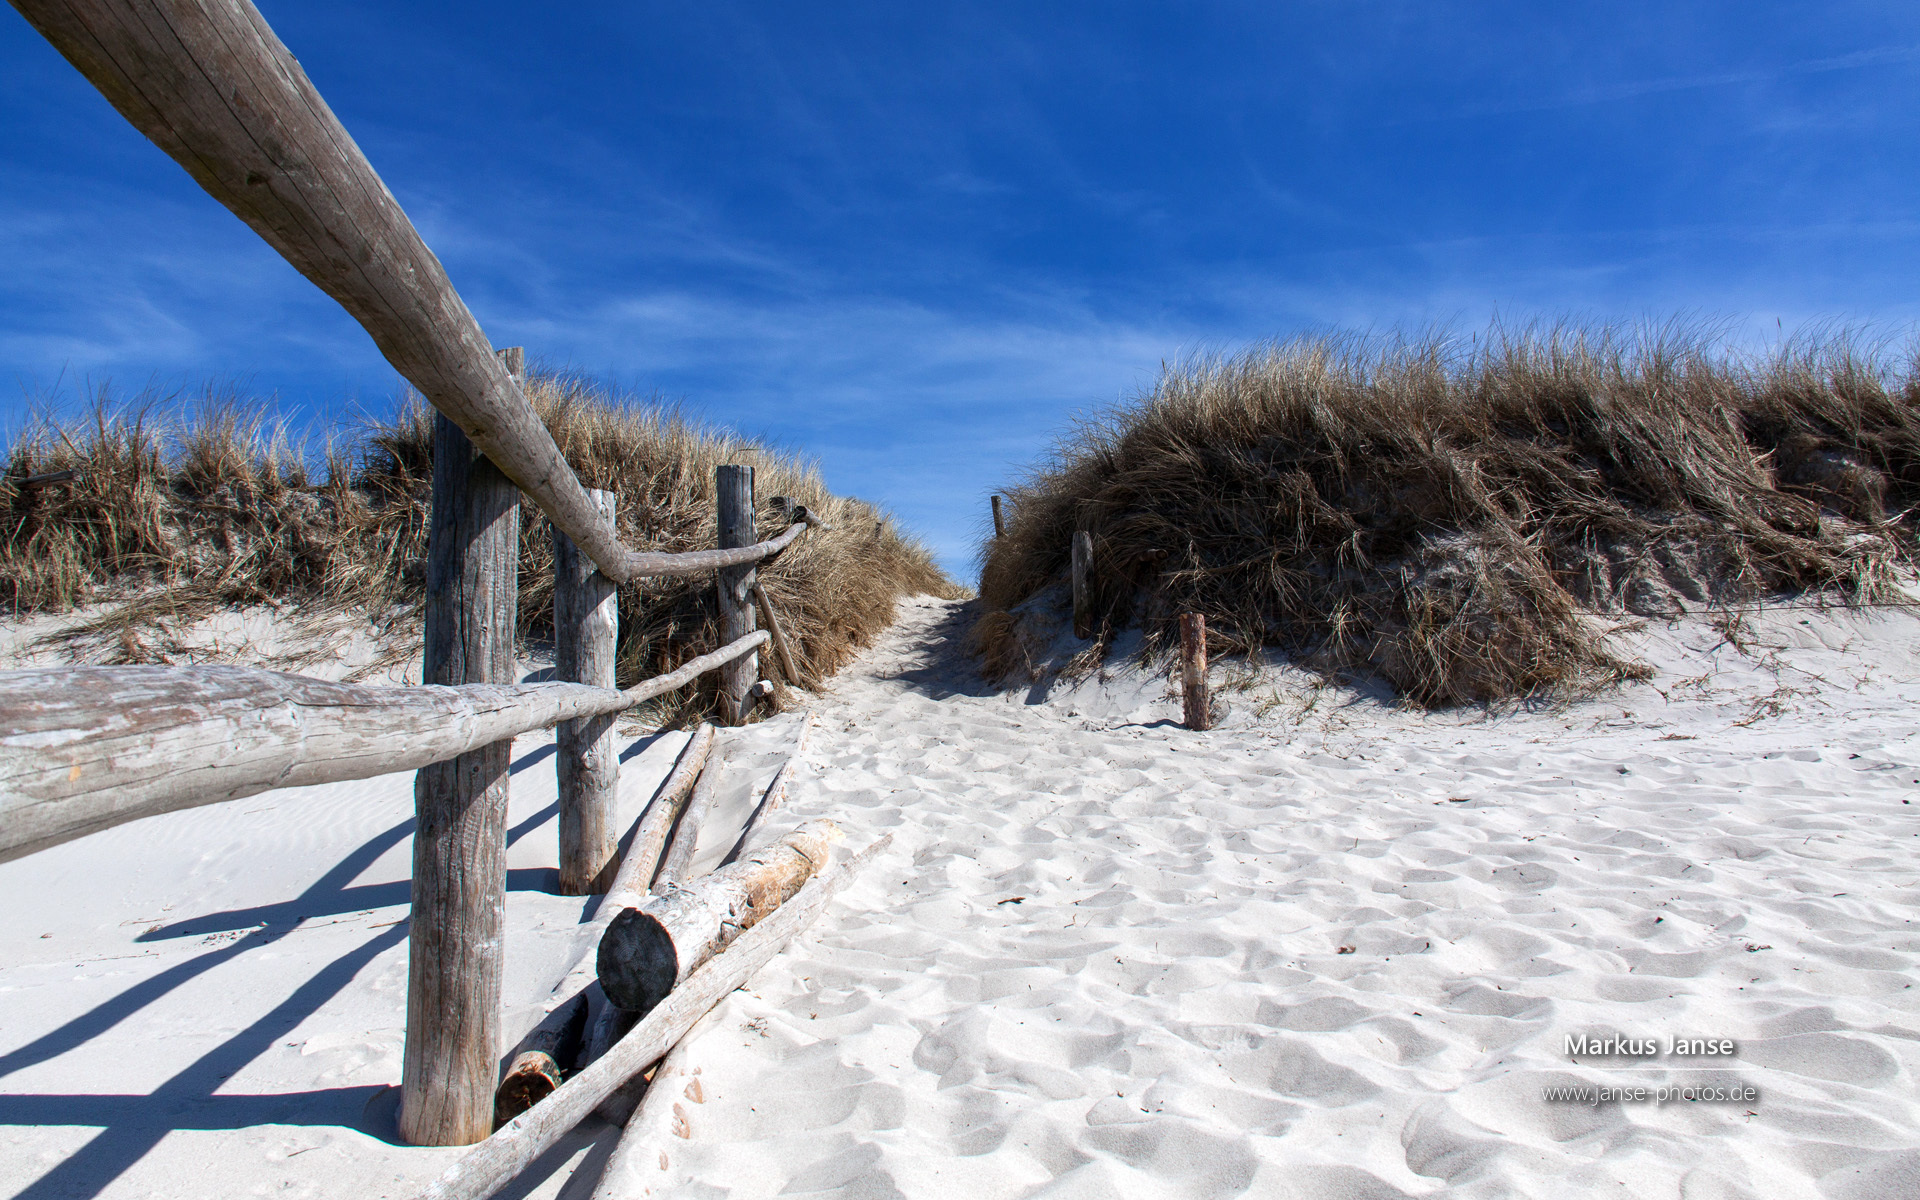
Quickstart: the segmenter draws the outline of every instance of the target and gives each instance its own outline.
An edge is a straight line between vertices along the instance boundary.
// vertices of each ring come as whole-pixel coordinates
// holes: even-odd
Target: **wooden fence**
[[[367,688],[241,668],[75,668],[0,673],[0,862],[144,816],[285,787],[417,769],[409,988],[400,1132],[414,1144],[472,1144],[491,1132],[497,1068],[508,746],[513,735],[560,724],[561,880],[570,892],[607,887],[614,868],[612,716],[719,669],[730,719],[743,720],[757,674],[757,648],[779,632],[756,628],[756,569],[820,522],[799,508],[776,537],[756,540],[751,467],[721,467],[722,523],[716,550],[671,554],[629,549],[616,536],[613,497],[583,487],[525,395],[521,352],[495,351],[398,203],[250,0],[11,0],[16,8],[137,128],[364,326],[386,358],[436,408],[423,687]],[[645,577],[716,572],[727,645],[624,692],[611,683],[614,588]],[[555,529],[557,664],[569,682],[517,684],[512,653],[520,498],[539,506]]]

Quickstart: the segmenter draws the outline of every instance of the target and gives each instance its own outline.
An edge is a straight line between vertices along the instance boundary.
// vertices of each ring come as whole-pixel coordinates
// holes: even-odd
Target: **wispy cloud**
[[[1553,95],[1469,104],[1408,118],[1408,122],[1462,119],[1486,116],[1538,112],[1606,104],[1666,93],[1701,90],[1768,82],[1793,77],[1910,63],[1920,59],[1920,46],[1901,45],[1871,48],[1840,55],[1805,60],[1775,66],[1665,77],[1593,86]]]

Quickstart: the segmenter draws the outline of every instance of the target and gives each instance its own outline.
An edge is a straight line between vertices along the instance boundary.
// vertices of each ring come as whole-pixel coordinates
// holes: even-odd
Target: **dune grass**
[[[166,631],[225,607],[272,603],[311,617],[353,611],[392,631],[395,656],[417,653],[430,476],[431,411],[415,399],[395,419],[357,429],[312,454],[229,398],[185,410],[150,400],[116,408],[102,400],[85,423],[38,420],[9,445],[0,482],[0,601],[20,614],[86,609],[87,616],[58,633],[77,657],[104,662],[168,661],[181,653]],[[671,551],[711,548],[715,535],[713,468],[728,461],[755,465],[764,536],[777,531],[771,497],[787,495],[835,526],[810,532],[761,573],[762,584],[818,679],[830,675],[892,620],[895,598],[922,592],[958,594],[924,548],[868,503],[829,494],[814,465],[646,403],[611,395],[579,377],[551,376],[534,380],[530,397],[585,484],[618,492],[618,528],[631,546]],[[718,623],[710,577],[649,580],[620,589],[619,678],[630,684],[718,646]],[[518,627],[527,640],[551,636],[552,531],[531,503],[523,504]],[[679,717],[699,715],[712,704],[709,687],[681,698]],[[71,470],[72,478],[31,482]]]
[[[1324,671],[1381,677],[1405,698],[1427,707],[1586,691],[1646,672],[1610,649],[1585,613],[1661,614],[1788,593],[1817,593],[1843,603],[1881,597],[1915,549],[1914,505],[1920,502],[1920,383],[1911,360],[1843,333],[1813,332],[1762,356],[1738,354],[1701,331],[1675,325],[1645,333],[1567,325],[1413,341],[1327,336],[1269,344],[1171,367],[1143,397],[1083,422],[1014,490],[1007,534],[984,547],[975,641],[990,674],[1019,678],[1036,670],[1035,624],[1022,613],[1062,602],[1074,529],[1093,531],[1099,641],[1134,623],[1145,628],[1149,658],[1176,642],[1179,611],[1206,613],[1216,653],[1276,648]]]

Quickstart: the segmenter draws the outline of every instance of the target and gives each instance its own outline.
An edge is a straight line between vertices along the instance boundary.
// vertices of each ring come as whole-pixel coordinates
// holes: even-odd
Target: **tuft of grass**
[[[1204,612],[1216,653],[1276,647],[1322,669],[1381,677],[1408,700],[1429,707],[1589,691],[1647,671],[1614,655],[1583,614],[1623,610],[1648,616],[1784,593],[1823,592],[1856,602],[1887,594],[1896,566],[1912,562],[1920,487],[1920,386],[1913,365],[1842,331],[1815,330],[1764,356],[1742,355],[1679,323],[1641,332],[1566,324],[1413,340],[1317,335],[1171,366],[1143,397],[1079,424],[1010,496],[1008,532],[984,547],[975,643],[988,672],[1004,677],[1030,668],[1035,654],[1023,609],[1062,594],[1075,529],[1092,530],[1098,639],[1139,622],[1151,657],[1177,643],[1177,613]]]
[[[0,600],[19,612],[61,612],[89,604],[102,609],[59,633],[75,655],[106,662],[166,661],[173,654],[167,628],[224,607],[268,602],[311,617],[355,611],[394,633],[396,658],[417,648],[431,474],[431,410],[415,396],[390,420],[369,425],[309,456],[285,435],[231,401],[209,403],[176,417],[151,396],[116,409],[102,396],[84,423],[39,419],[8,447],[0,480]],[[761,572],[761,584],[818,681],[830,676],[892,620],[896,597],[924,592],[959,595],[922,546],[864,501],[831,495],[811,463],[647,403],[614,395],[575,375],[538,376],[528,388],[535,405],[585,484],[618,492],[617,524],[625,541],[638,548],[677,551],[710,548],[715,539],[714,467],[731,461],[754,464],[763,537],[778,531],[772,497],[785,495],[824,517],[835,528],[811,531]],[[619,678],[632,684],[719,645],[713,579],[697,576],[643,581],[620,589]],[[518,625],[524,640],[552,636],[552,533],[543,514],[523,504]],[[712,680],[660,715],[677,720],[710,711]],[[67,471],[73,478],[33,484],[31,478]],[[308,457],[323,460],[325,470],[307,470]]]

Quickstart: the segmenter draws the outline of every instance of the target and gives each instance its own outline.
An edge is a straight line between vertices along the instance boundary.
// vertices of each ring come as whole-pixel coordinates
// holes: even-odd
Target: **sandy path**
[[[1606,700],[1494,719],[1409,714],[1281,672],[1237,694],[1228,727],[1202,736],[1179,729],[1162,680],[1127,671],[1048,694],[985,690],[957,652],[963,611],[923,599],[816,706],[822,718],[788,818],[839,817],[858,842],[889,829],[897,841],[819,927],[724,1005],[695,1049],[705,1103],[684,1102],[689,1131],[630,1192],[690,1196],[1641,1196],[1886,1197],[1920,1195],[1920,971],[1920,806],[1920,621],[1903,613],[1769,616],[1735,647],[1700,622],[1641,635],[1660,676]],[[404,1196],[456,1155],[388,1141],[404,1014],[404,928],[412,780],[402,775],[153,818],[0,867],[0,1191],[29,1197]],[[576,952],[581,903],[544,894],[554,863],[551,764],[538,738],[517,744],[506,1001],[516,1030]],[[1570,1061],[1567,1036],[1736,1038],[1738,1055],[1718,1068],[1667,1058]],[[586,1197],[617,1132],[592,1121],[507,1196]],[[795,732],[791,715],[742,732],[719,832],[736,824]],[[1751,1104],[1545,1102],[1546,1086],[1756,1086]],[[623,778],[630,813],[664,771],[680,736],[634,740]]]
[[[1427,718],[1281,680],[1238,695],[1229,728],[1198,736],[1172,726],[1163,682],[1128,673],[1051,696],[984,694],[955,651],[963,614],[926,599],[838,684],[791,816],[832,815],[897,842],[827,929],[733,1000],[696,1055],[706,1097],[650,1186],[673,1195],[1383,1197],[1405,1195],[1920,1196],[1920,998],[1915,997],[1920,836],[1919,622],[1905,614],[1770,616],[1743,653],[1698,623],[1642,636],[1660,677],[1608,701],[1496,719]],[[1547,1086],[1757,1087],[1753,1103],[1546,1102]],[[1661,1057],[1570,1060],[1564,1039],[1579,1034],[1658,1038]],[[1737,1039],[1732,1061],[1665,1056],[1674,1035]]]

